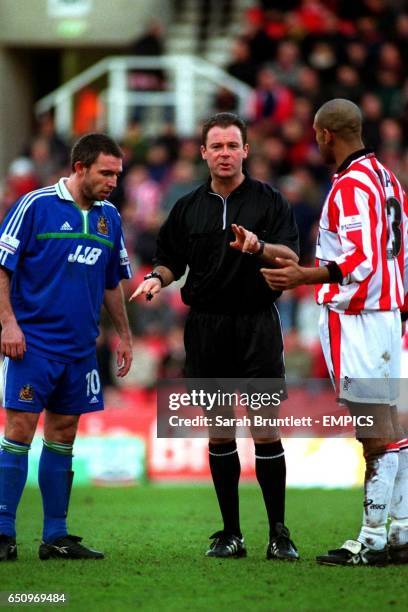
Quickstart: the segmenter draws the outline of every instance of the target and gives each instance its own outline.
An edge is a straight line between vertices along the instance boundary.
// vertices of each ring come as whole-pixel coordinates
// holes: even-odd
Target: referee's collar
[[[374,155],[374,150],[367,148],[363,148],[353,152],[340,164],[335,174],[336,177],[343,172],[349,167],[351,163],[361,158]]]
[[[55,188],[58,195],[60,199],[72,202],[76,204],[74,199],[73,199],[72,195],[66,186],[67,177],[63,177],[55,184]],[[93,201],[93,206],[103,206],[103,201]]]
[[[245,189],[246,189],[250,182],[250,177],[246,170],[243,170],[244,178],[244,179],[233,191],[232,190],[228,196],[229,197],[233,194],[239,193]],[[214,193],[211,187],[212,178],[210,174],[206,183],[206,188],[208,192]]]

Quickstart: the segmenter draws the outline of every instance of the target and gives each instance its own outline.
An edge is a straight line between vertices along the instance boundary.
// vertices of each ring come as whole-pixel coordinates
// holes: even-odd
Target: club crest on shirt
[[[31,384],[25,384],[20,390],[19,394],[19,398],[21,401],[32,402],[34,399],[34,390]]]
[[[97,227],[97,232],[100,234],[104,235],[108,235],[108,222],[106,218],[107,217],[101,216],[98,218]]]

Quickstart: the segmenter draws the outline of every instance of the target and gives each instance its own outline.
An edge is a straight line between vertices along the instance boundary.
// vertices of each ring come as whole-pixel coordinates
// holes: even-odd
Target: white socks
[[[408,544],[408,448],[399,449],[398,458],[398,469],[394,485],[390,509],[391,522],[388,535],[388,543],[392,546],[399,546]]]
[[[398,452],[390,452],[377,456],[366,459],[366,469],[364,489],[365,497],[364,504],[363,525],[359,535],[358,540],[369,548],[375,550],[381,550],[387,545],[387,537],[386,524],[393,497],[394,483],[395,482],[399,466]]]

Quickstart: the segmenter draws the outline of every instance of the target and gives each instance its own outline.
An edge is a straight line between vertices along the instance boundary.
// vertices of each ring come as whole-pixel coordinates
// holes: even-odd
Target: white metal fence
[[[252,89],[220,68],[195,56],[185,55],[168,55],[160,57],[116,56],[105,58],[83,72],[37,102],[35,106],[35,111],[37,115],[54,109],[56,129],[58,133],[69,136],[72,132],[75,97],[80,91],[98,81],[98,91],[104,109],[103,128],[114,137],[120,139],[124,134],[133,109],[144,107],[155,107],[159,109],[162,117],[172,108],[177,133],[186,136],[193,134],[197,126],[197,122],[210,113],[214,94],[221,86],[237,97],[238,113],[244,113],[247,100]],[[163,70],[166,74],[166,89],[158,91],[137,91],[129,87],[129,74],[139,70]]]

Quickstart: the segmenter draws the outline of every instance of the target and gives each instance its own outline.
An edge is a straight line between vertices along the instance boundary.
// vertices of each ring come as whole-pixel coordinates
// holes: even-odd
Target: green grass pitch
[[[357,490],[289,490],[287,494],[287,521],[302,558],[299,563],[281,563],[265,560],[267,537],[266,519],[260,492],[255,485],[241,487],[241,519],[248,550],[248,558],[223,560],[204,557],[208,536],[220,527],[214,492],[207,486],[145,486],[123,489],[74,488],[69,523],[73,533],[85,536],[85,543],[105,551],[106,559],[102,561],[39,561],[37,555],[41,526],[41,505],[38,491],[30,488],[25,491],[18,515],[19,561],[0,564],[1,591],[26,592],[67,592],[70,601],[62,609],[103,611],[107,610],[222,611],[234,608],[251,611],[272,611],[395,610],[408,608],[408,566],[391,566],[384,568],[321,567],[315,564],[314,556],[358,534],[361,511],[361,492]],[[40,609],[59,609],[55,604]]]

